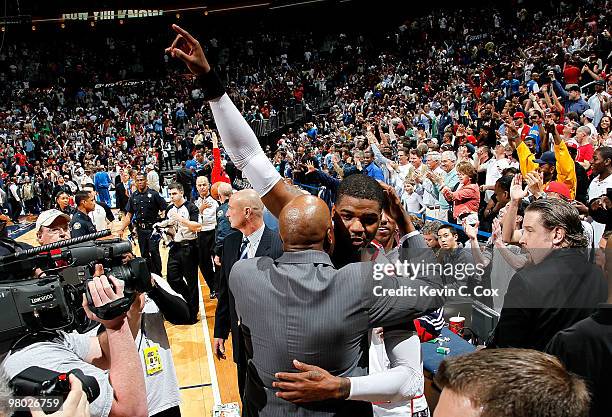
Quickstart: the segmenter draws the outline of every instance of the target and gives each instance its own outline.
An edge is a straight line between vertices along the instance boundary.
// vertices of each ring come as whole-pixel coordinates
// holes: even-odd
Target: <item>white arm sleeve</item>
[[[221,139],[226,151],[237,168],[241,170],[257,192],[262,196],[268,193],[281,178],[281,177],[263,151],[255,134],[227,94],[224,94],[220,97],[209,101]]]
[[[391,368],[385,371],[371,375],[359,377],[350,377],[351,387],[348,399],[374,402],[383,401],[394,402],[408,400],[422,394],[424,379],[421,362],[420,340],[415,331],[392,330],[384,333],[384,339],[385,349],[391,363]]]

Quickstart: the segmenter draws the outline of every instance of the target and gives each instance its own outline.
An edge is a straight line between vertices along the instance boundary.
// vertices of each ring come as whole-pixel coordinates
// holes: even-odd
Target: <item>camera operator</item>
[[[143,309],[139,310],[140,317],[132,313],[128,317],[138,349],[145,380],[149,417],[180,417],[180,392],[170,345],[164,324],[164,319],[175,325],[191,323],[190,313],[188,305],[182,296],[173,291],[168,283],[159,276],[152,274],[152,283],[153,287],[145,296]],[[108,349],[104,330],[101,326],[99,334],[101,350]],[[129,261],[132,255],[130,253],[124,260]],[[103,363],[97,366],[104,367]]]
[[[102,320],[90,311],[84,296],[83,307],[89,319],[102,323],[106,331],[107,349],[103,348],[97,338],[72,332],[68,333],[61,331],[38,335],[32,344],[14,349],[4,359],[2,366],[9,376],[13,377],[28,367],[40,362],[41,358],[45,359],[44,366],[55,371],[66,372],[76,368],[82,370],[84,374],[94,377],[98,382],[100,389],[100,395],[90,406],[91,415],[105,417],[123,416],[138,417],[147,415],[144,378],[138,359],[138,353],[126,314],[111,320]],[[41,244],[48,244],[69,238],[68,216],[57,210],[48,210],[40,214],[36,224],[37,241]],[[102,268],[98,267],[93,279],[88,285],[95,307],[101,306],[123,297],[123,282],[104,275]],[[143,306],[135,301],[128,315],[138,317],[138,309]],[[108,364],[108,373],[95,365],[103,362]]]
[[[164,319],[175,325],[191,323],[189,308],[185,300],[178,294],[174,292],[166,281],[157,275],[151,274],[152,288],[146,295],[139,308],[135,306],[128,314],[128,319],[131,331],[138,347],[138,353],[144,374],[149,416],[180,417],[180,393],[168,337],[164,325]],[[103,369],[108,369],[109,364],[104,358],[109,356],[108,336],[101,326],[97,338],[92,336],[91,345],[96,353],[92,355],[95,359],[93,364]],[[56,218],[46,227],[41,224],[39,243],[44,244],[54,243],[67,238],[65,233],[56,234],[50,233],[50,228],[57,227],[62,230],[66,219],[62,213],[58,213]],[[123,262],[127,262],[133,258],[133,254],[126,254]],[[155,358],[151,365],[147,366],[147,357]],[[42,219],[47,217],[50,210],[41,214]],[[100,269],[99,274],[104,273]]]

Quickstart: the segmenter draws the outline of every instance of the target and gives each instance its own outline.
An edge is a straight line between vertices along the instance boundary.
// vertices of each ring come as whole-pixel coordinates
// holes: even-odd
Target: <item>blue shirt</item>
[[[384,177],[382,169],[377,166],[376,164],[372,163],[370,163],[364,170],[365,174],[377,180],[384,181]]]
[[[534,87],[538,85],[536,81],[532,80],[531,80],[527,82],[526,85],[529,91],[530,92],[534,92]]]
[[[506,98],[510,95],[518,92],[520,83],[519,80],[515,79],[510,80],[506,79],[507,80],[502,81],[501,86],[505,93]]]
[[[106,189],[108,189],[110,185],[111,181],[110,177],[108,173],[104,171],[100,171],[102,172],[97,172],[94,177],[94,184],[96,188],[97,189],[101,188]]]

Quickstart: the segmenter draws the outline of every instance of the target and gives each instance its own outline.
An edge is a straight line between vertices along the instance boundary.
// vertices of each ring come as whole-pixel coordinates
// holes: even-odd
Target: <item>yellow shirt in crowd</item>
[[[554,150],[556,161],[556,181],[563,183],[570,189],[572,199],[575,198],[577,183],[577,181],[574,162],[569,153],[566,145],[563,140],[559,145],[555,144]],[[535,157],[524,143],[522,141],[516,148],[519,160],[521,173],[524,176],[530,172],[538,170],[539,166],[535,161]]]

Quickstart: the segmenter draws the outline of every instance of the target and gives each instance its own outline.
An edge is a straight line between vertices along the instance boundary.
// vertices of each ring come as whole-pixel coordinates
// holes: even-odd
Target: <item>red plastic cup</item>
[[[460,335],[461,332],[465,325],[465,318],[463,317],[458,316],[456,317],[451,317],[449,320],[449,330],[458,335]]]

